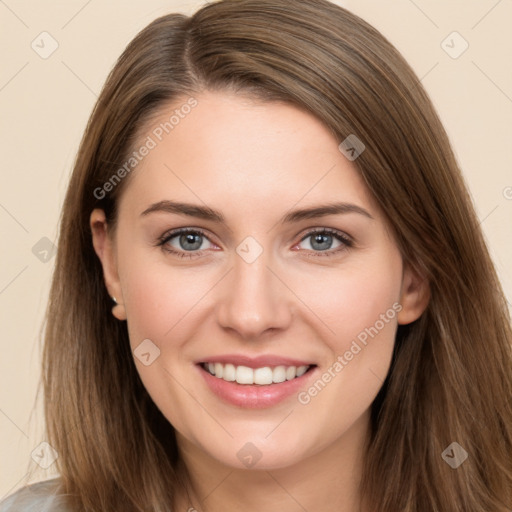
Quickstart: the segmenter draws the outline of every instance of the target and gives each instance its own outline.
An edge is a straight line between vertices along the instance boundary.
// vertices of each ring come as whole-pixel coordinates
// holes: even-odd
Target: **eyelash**
[[[172,239],[178,236],[186,234],[196,234],[200,235],[208,240],[210,240],[204,231],[199,228],[181,228],[163,234],[158,240],[156,246],[161,246],[163,250],[180,258],[186,258],[191,259],[199,256],[201,251],[178,251],[170,248],[166,244]],[[327,257],[346,250],[354,246],[352,239],[342,232],[329,228],[322,228],[309,231],[302,237],[298,243],[302,242],[308,238],[317,234],[326,234],[331,235],[344,245],[337,248],[324,251],[307,251],[312,253],[307,257]]]

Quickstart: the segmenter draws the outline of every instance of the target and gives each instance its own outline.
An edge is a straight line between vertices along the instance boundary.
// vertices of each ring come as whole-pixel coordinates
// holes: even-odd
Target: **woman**
[[[44,359],[44,386],[49,445],[57,452],[60,478],[22,490],[1,510],[41,509],[79,511],[269,510],[404,511],[508,511],[512,506],[512,423],[511,330],[506,303],[448,139],[431,104],[410,67],[384,37],[358,17],[324,0],[226,0],[203,7],[194,16],[168,15],[153,22],[128,46],[107,80],[83,138],[63,209],[59,249],[48,311]]]

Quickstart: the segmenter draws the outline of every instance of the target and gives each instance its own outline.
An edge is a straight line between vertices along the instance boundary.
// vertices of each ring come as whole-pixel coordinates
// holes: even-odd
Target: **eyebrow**
[[[375,219],[368,211],[361,207],[351,203],[342,202],[338,203],[333,203],[290,211],[281,218],[280,222],[284,224],[298,222],[302,220],[317,218],[330,215],[334,215],[354,213],[362,215],[370,219]],[[164,213],[169,213],[194,217],[219,223],[226,224],[224,216],[219,212],[208,207],[187,203],[164,200],[153,204],[142,212],[141,216],[145,216],[155,212]]]
[[[206,206],[192,205],[194,204],[164,200],[153,204],[148,208],[142,212],[141,216],[145,216],[151,213],[157,212],[164,213],[170,213],[194,217],[221,223],[225,223],[224,215]]]

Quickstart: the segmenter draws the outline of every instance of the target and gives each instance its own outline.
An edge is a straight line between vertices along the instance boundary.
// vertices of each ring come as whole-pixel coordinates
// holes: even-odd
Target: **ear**
[[[126,320],[126,315],[122,291],[118,274],[116,258],[113,241],[108,232],[108,227],[104,211],[100,209],[94,209],[90,217],[90,224],[92,235],[92,241],[94,249],[102,265],[105,284],[108,292],[116,304],[112,310],[112,314],[119,320]]]
[[[430,287],[427,279],[415,270],[410,265],[406,265],[404,269],[400,301],[399,302],[402,307],[397,317],[398,324],[405,325],[417,320],[425,310],[428,304],[430,297]]]

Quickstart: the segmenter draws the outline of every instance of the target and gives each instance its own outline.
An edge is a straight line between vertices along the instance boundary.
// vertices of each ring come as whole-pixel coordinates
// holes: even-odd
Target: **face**
[[[251,457],[260,457],[257,468],[283,468],[342,443],[355,431],[364,432],[368,425],[369,409],[389,369],[397,325],[415,320],[425,307],[424,295],[414,274],[406,268],[385,219],[354,166],[338,149],[339,143],[318,119],[290,105],[258,102],[225,93],[204,93],[196,96],[197,105],[159,140],[155,131],[186,99],[164,110],[140,140],[155,143],[131,175],[120,200],[117,228],[110,234],[102,212],[96,209],[91,216],[94,244],[103,265],[108,292],[120,303],[113,312],[121,320],[127,319],[131,347],[139,374],[152,399],[176,430],[179,440],[197,448],[206,456],[232,467],[249,467]]]

